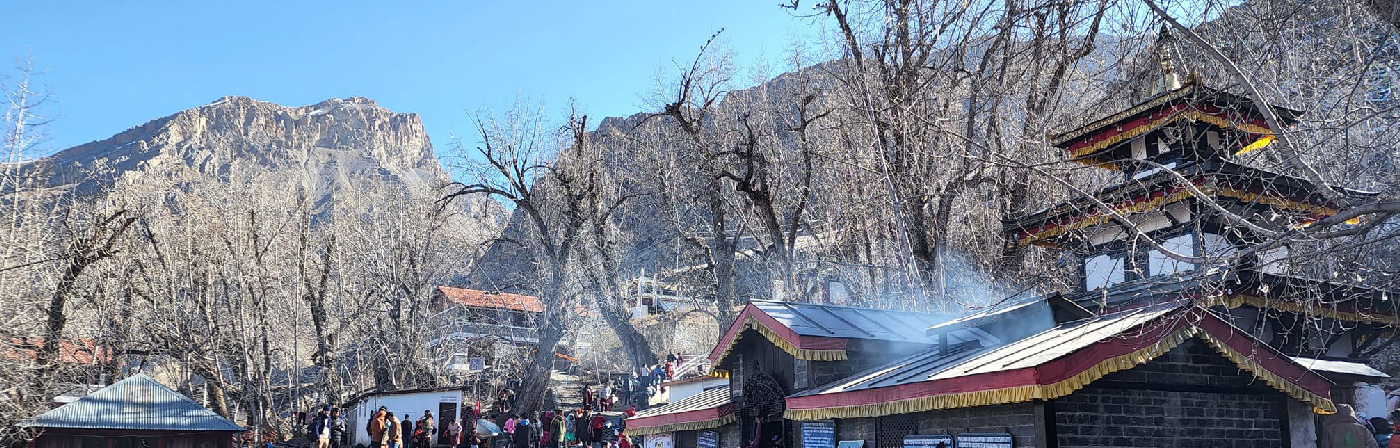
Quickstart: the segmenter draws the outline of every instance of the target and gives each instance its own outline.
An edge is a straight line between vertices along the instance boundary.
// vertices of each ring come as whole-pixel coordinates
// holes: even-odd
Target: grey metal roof
[[[1351,375],[1375,379],[1381,379],[1390,378],[1387,374],[1362,363],[1319,359],[1300,357],[1289,357],[1300,365],[1311,370],[1323,373],[1325,377],[1330,373]]]
[[[869,339],[934,344],[937,339],[926,336],[925,329],[944,320],[941,316],[923,313],[788,302],[766,301],[752,301],[753,305],[799,335],[855,339]]]
[[[19,425],[23,426],[51,428],[183,431],[243,431],[244,429],[179,393],[142,374],[138,373],[72,402],[44,413]]]
[[[637,419],[661,415],[711,409],[730,403],[730,390],[728,385],[707,390],[662,406],[651,408],[638,412],[636,416],[629,419]]]
[[[1048,305],[1043,298],[1038,297],[1033,299],[995,305],[971,314],[936,324],[927,328],[926,332],[933,333],[944,330],[957,328],[974,327],[984,323],[1001,319],[1012,319],[1022,317],[1019,313],[1030,312],[1039,307],[1048,309]]]
[[[1110,338],[1180,307],[1181,302],[1172,302],[1073,321],[998,347],[976,348],[954,348],[952,352],[946,355],[935,349],[901,359],[890,364],[867,371],[837,382],[794,395],[801,396],[869,389],[1033,367],[1062,357],[1100,341]]]

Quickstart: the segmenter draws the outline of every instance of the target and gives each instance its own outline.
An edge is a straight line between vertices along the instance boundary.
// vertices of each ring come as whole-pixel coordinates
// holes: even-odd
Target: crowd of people
[[[392,412],[381,406],[366,424],[366,430],[370,437],[372,448],[431,448],[434,444],[432,438],[438,434],[435,420],[430,410],[424,410],[423,415],[415,421],[407,412],[398,417]],[[462,431],[462,425],[456,421],[452,421],[445,430],[450,438],[455,431],[459,438]]]

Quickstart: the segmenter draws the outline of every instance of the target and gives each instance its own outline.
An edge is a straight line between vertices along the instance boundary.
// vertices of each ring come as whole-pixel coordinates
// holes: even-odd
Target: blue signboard
[[[864,440],[844,440],[839,442],[838,448],[864,448]]]
[[[903,440],[903,448],[953,448],[954,444],[954,438],[950,435],[914,435],[906,436]]]
[[[718,448],[719,440],[719,434],[714,431],[699,431],[697,438],[697,448]]]
[[[1013,437],[1009,434],[1004,433],[998,434],[980,434],[970,433],[956,435],[956,448],[1011,448],[1013,445]]]
[[[824,421],[802,422],[801,432],[803,448],[836,448],[835,441],[835,434],[834,421]]]

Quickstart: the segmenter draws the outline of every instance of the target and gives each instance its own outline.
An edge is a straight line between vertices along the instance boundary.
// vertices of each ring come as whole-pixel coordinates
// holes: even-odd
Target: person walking
[[[421,448],[431,448],[433,437],[436,433],[434,418],[429,410],[424,410],[423,416],[418,420],[416,424],[418,436],[415,441],[416,447]]]
[[[366,430],[370,437],[371,443],[370,448],[382,448],[386,430],[386,408],[381,406],[375,413],[368,423]]]
[[[592,393],[587,384],[581,386],[581,396],[583,401],[584,409],[591,411],[593,410],[593,398]]]
[[[552,422],[552,413],[547,411],[535,421],[538,426],[540,437],[538,444],[538,448],[553,448],[552,443],[553,438],[551,432],[553,427]]]
[[[330,448],[331,431],[330,410],[330,406],[326,404],[308,426],[308,435],[314,442],[316,448]]]
[[[386,448],[403,448],[402,444],[404,438],[403,436],[402,423],[390,412],[385,411],[384,423],[383,441]]]
[[[585,410],[579,409],[576,413],[574,421],[574,431],[577,442],[582,445],[588,444],[589,433],[588,429],[589,423]]]
[[[590,445],[599,443],[603,441],[603,433],[606,420],[601,413],[594,413],[590,420]]]
[[[456,448],[461,444],[462,426],[457,420],[450,421],[446,430],[446,436],[448,445],[454,448]]]
[[[566,434],[566,419],[560,410],[556,410],[551,421],[552,433],[555,448],[565,448],[567,443]]]
[[[604,411],[609,411],[612,403],[611,400],[612,388],[610,387],[608,382],[604,381],[600,385],[598,392],[599,401],[601,402],[600,408]]]
[[[564,417],[564,440],[565,446],[572,446],[578,441],[577,437],[575,421],[575,411],[569,411]]]
[[[346,423],[344,417],[341,416],[341,410],[337,407],[333,407],[330,412],[330,441],[331,448],[343,448],[346,444]]]

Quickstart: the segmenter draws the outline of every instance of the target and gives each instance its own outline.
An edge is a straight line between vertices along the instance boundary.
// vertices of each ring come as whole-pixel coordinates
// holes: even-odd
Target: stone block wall
[[[1277,447],[1287,445],[1288,432],[1285,396],[1243,371],[1201,341],[1191,340],[1151,362],[1130,370],[1112,374],[1069,396],[1054,400],[1050,406],[1056,423],[1054,429],[1059,447]]]
[[[903,436],[920,434],[1009,433],[1015,438],[1014,446],[1036,447],[1036,403],[1019,403],[971,408],[931,411],[919,413],[875,418],[843,419],[837,420],[836,427],[837,440],[866,440],[865,448],[901,448]]]

